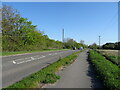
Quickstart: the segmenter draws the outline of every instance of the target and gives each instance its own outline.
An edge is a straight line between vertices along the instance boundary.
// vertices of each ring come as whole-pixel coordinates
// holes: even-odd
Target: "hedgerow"
[[[98,77],[102,80],[105,86],[110,89],[115,89],[116,90],[120,89],[120,68],[111,62],[105,59],[105,57],[104,57],[99,53],[95,52],[97,51],[91,50],[89,52],[89,56],[88,57],[94,68],[97,73]]]

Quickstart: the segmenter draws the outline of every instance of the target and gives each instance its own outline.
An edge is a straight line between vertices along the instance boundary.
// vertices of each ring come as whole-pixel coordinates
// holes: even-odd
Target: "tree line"
[[[115,42],[117,43],[107,43],[102,46],[103,49],[109,49],[120,50],[120,42]]]
[[[65,41],[64,44],[64,48],[68,49],[71,48],[76,47],[77,49],[81,47],[85,48],[89,47],[85,44],[84,45],[84,41],[82,39],[78,44],[74,39],[70,38],[67,38],[63,41]]]
[[[117,42],[113,43],[108,43],[104,44],[101,46],[100,46],[95,43],[94,43],[91,45],[89,45],[89,48],[94,49],[107,49],[120,50],[120,42]]]
[[[26,18],[21,17],[19,12],[15,9],[10,6],[4,5],[3,4],[2,11],[2,50],[5,51],[26,51],[37,50],[54,49],[60,49],[64,48],[69,49],[73,47],[73,46],[78,47],[82,46],[85,47],[86,47],[86,45],[82,43],[77,43],[75,40],[71,39],[67,39],[66,42],[62,42],[57,40],[57,41],[54,40],[49,38],[46,34],[45,36],[44,33],[42,31],[38,30],[36,25],[32,25],[32,22],[30,21]]]

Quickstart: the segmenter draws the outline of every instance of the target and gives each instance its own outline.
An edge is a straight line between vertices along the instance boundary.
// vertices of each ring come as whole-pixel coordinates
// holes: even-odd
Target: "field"
[[[103,54],[113,56],[120,56],[120,50],[97,50],[99,51]]]

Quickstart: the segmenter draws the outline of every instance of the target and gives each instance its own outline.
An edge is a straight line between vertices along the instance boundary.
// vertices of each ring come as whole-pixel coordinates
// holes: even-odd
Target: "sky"
[[[118,6],[117,2],[5,2],[2,4],[5,4],[11,6],[19,11],[22,17],[27,18],[28,18],[29,21],[32,21],[33,25],[37,25],[37,29],[44,31],[45,34],[48,35],[49,38],[56,40],[62,41],[62,30],[64,27],[65,34],[65,38],[72,38],[78,42],[80,42],[80,40],[84,40],[85,44],[87,44],[89,45],[94,43],[99,44],[99,36],[101,36],[101,45],[106,43],[109,42],[117,42],[118,40]]]

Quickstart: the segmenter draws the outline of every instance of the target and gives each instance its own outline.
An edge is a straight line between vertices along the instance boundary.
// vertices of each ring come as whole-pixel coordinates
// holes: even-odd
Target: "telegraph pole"
[[[62,31],[62,40],[64,44],[64,28]]]
[[[64,50],[64,29],[62,29],[62,47]],[[60,55],[59,58],[60,60],[62,56],[61,57],[61,53]],[[60,50],[58,51],[60,52]]]
[[[99,48],[100,46],[100,37],[102,36],[99,36]]]
[[[63,46],[63,50],[64,48],[64,29],[62,29],[62,36]]]

